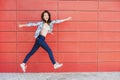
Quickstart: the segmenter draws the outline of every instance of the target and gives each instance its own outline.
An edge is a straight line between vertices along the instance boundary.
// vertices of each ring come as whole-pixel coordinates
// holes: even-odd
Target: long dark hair
[[[47,22],[49,25],[51,22],[51,15],[49,11],[48,10],[44,10],[41,15],[41,17],[42,21],[46,22],[46,20],[44,18],[44,13],[47,13],[49,16],[49,18]]]

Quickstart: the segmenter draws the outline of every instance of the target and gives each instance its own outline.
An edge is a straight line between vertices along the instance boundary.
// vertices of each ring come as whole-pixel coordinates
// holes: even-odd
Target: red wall
[[[27,71],[30,72],[85,72],[112,71],[120,71],[120,1],[118,0],[0,0],[0,72],[21,72],[19,65],[21,63],[25,56],[31,49],[33,45],[35,40],[33,35],[36,29],[36,27],[26,28],[18,28],[18,24],[30,22],[30,21],[35,22],[40,20],[40,15],[43,10],[48,10],[50,11],[52,15],[52,19],[60,19],[65,18],[69,16],[73,16],[73,19],[74,20],[56,25],[55,24],[54,31],[54,35],[48,35],[46,40],[52,49],[54,53],[55,59],[59,62],[63,63],[64,65],[63,67],[57,70],[54,70],[46,52],[41,48],[32,56],[28,62],[28,67]]]

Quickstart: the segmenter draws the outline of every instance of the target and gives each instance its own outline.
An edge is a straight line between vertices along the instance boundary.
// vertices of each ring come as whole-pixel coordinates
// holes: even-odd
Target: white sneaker
[[[54,65],[54,69],[57,69],[63,66],[63,64],[59,64],[57,61]]]
[[[25,66],[25,63],[21,63],[20,66],[23,72],[26,72],[26,67],[28,66]]]

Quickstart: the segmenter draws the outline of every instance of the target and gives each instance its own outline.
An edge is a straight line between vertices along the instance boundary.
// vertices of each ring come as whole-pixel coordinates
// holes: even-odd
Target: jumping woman
[[[38,27],[36,31],[34,36],[36,39],[36,40],[33,47],[29,53],[28,53],[23,61],[20,65],[21,68],[23,72],[26,72],[26,67],[27,69],[26,64],[27,62],[30,57],[37,51],[39,47],[42,47],[48,54],[51,61],[53,65],[54,69],[58,69],[58,68],[62,67],[63,64],[61,64],[56,61],[55,61],[52,50],[51,49],[48,45],[45,40],[45,38],[49,32],[50,33],[52,34],[53,29],[53,25],[57,23],[59,23],[73,19],[71,17],[65,18],[67,19],[57,20],[51,20],[51,13],[50,15],[49,11],[46,10],[42,12],[41,17],[41,21],[36,23],[21,24],[19,26],[20,28],[26,26],[28,27],[33,26],[37,26]]]

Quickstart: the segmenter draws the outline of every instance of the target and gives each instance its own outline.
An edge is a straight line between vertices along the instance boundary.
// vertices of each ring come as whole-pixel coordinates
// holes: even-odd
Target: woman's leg
[[[38,44],[37,40],[36,40],[34,45],[32,49],[26,56],[23,62],[24,63],[26,63],[31,56],[35,53],[40,46],[40,44]]]
[[[23,72],[26,72],[26,65],[25,64],[28,60],[37,50],[40,46],[40,44],[38,44],[38,40],[36,39],[35,43],[32,49],[26,56],[23,62],[23,63],[20,64],[20,68],[21,67]]]
[[[52,51],[46,42],[43,40],[41,43],[41,47],[47,51],[49,55],[50,61],[51,59],[52,64],[53,64],[57,63],[55,62],[54,57]]]
[[[54,69],[57,69],[63,66],[63,64],[59,64],[58,62],[55,62],[54,57],[52,51],[45,41],[43,40],[41,43],[41,47],[45,49],[48,53],[51,61],[54,66]]]

